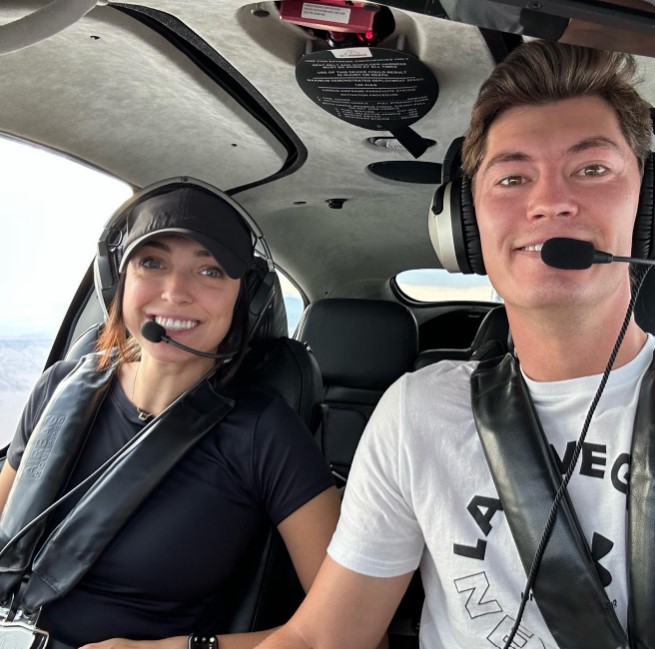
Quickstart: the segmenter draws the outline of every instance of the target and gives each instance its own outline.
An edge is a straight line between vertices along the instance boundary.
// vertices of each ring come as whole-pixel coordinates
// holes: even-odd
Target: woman
[[[73,545],[70,572],[81,571],[79,581],[57,589],[56,596],[46,597],[37,626],[51,633],[51,644],[120,648],[146,644],[163,649],[186,649],[189,638],[219,632],[236,591],[235,576],[251,545],[271,523],[276,525],[287,547],[303,587],[308,589],[321,563],[338,516],[338,498],[326,464],[303,424],[281,399],[259,389],[236,389],[229,384],[247,347],[248,309],[247,279],[253,271],[253,235],[234,206],[217,193],[194,184],[174,183],[142,196],[130,209],[117,289],[96,354],[79,363],[59,362],[44,373],[30,398],[0,476],[0,503],[4,508],[0,528],[4,540],[55,500],[56,494],[67,493],[142,433],[150,436],[127,457],[134,467],[113,467],[123,491],[101,505],[102,483],[87,485],[55,509],[32,554],[16,545],[17,562],[31,556],[26,592],[49,583],[43,563],[56,545],[57,534],[87,505],[83,493],[99,490],[86,509],[98,522],[88,534],[95,537],[88,556]],[[220,649],[253,647],[267,632],[218,636]],[[186,351],[146,333],[153,320],[167,338],[213,358]],[[144,467],[134,456],[160,441]],[[134,484],[149,480],[145,495],[136,497]],[[160,459],[179,454],[162,470]],[[114,529],[101,544],[98,538],[114,525]],[[0,561],[0,571],[12,560],[7,556]],[[35,474],[43,488],[34,490]],[[26,468],[16,475],[23,458]]]

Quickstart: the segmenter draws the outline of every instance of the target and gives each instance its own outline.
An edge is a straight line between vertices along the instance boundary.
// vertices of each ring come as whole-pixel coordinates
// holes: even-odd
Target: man
[[[480,91],[463,148],[463,167],[471,182],[483,262],[493,286],[504,299],[516,354],[485,363],[444,361],[403,377],[384,395],[360,443],[346,491],[341,518],[326,559],[304,604],[290,622],[261,645],[267,649],[361,649],[374,646],[382,637],[416,567],[420,567],[426,594],[420,631],[421,647],[432,649],[472,649],[500,647],[600,649],[629,646],[650,647],[654,646],[649,540],[648,475],[643,481],[646,452],[630,468],[632,493],[627,497],[627,468],[644,418],[634,425],[638,402],[648,425],[650,392],[640,395],[639,386],[652,361],[655,341],[630,320],[577,463],[570,458],[631,301],[631,281],[627,264],[596,265],[586,270],[561,270],[544,265],[539,252],[543,242],[558,236],[591,242],[596,249],[630,255],[636,214],[649,222],[646,251],[650,255],[653,206],[639,206],[641,177],[649,151],[651,128],[649,107],[631,86],[635,63],[627,56],[535,40],[518,48],[495,70]],[[510,637],[531,565],[561,474],[576,465],[535,582],[512,643]],[[535,458],[525,463],[522,449],[527,445]]]

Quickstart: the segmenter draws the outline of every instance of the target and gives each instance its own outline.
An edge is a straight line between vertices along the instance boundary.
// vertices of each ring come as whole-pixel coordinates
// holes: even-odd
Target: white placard
[[[330,50],[334,57],[339,59],[354,58],[372,58],[372,54],[369,48],[363,47],[352,47],[350,48],[340,49],[336,49]]]
[[[302,7],[301,17],[305,19],[320,20],[326,20],[335,23],[347,24],[350,20],[350,15],[351,11],[349,8],[309,3],[304,3]]]

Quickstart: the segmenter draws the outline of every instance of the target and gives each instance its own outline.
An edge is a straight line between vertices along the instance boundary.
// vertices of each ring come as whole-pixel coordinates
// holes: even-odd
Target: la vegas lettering
[[[604,478],[609,467],[612,486],[621,493],[627,494],[630,454],[621,452],[608,468],[607,445],[584,442],[579,463],[579,471],[581,475],[602,479]],[[566,473],[571,463],[576,443],[572,441],[567,444],[564,457],[560,458],[556,451],[551,446],[562,476]]]
[[[609,470],[609,475],[613,488],[622,493],[627,494],[629,475],[630,454],[626,453],[619,454],[612,462],[608,462],[607,450],[606,445],[584,442],[577,469],[581,475],[604,480]],[[492,529],[492,520],[497,513],[503,511],[500,499],[476,495],[469,502],[467,509],[482,533],[483,538],[478,538],[473,545],[453,544],[453,554],[475,559],[484,560],[487,543],[486,539]],[[568,443],[563,457],[560,457],[552,446],[553,455],[560,471],[563,476],[569,468],[575,447],[575,441]]]

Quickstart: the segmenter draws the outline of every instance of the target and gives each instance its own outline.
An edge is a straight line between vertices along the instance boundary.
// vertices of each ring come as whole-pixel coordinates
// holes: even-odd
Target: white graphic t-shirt
[[[527,578],[504,515],[471,415],[469,379],[477,363],[444,361],[400,378],[384,395],[362,437],[349,478],[339,524],[327,553],[337,562],[355,572],[386,578],[413,571],[420,565],[426,597],[421,620],[420,644],[423,649],[465,649],[502,648],[512,627]],[[652,361],[655,339],[650,335],[643,349],[630,363],[612,372],[598,406],[568,489],[570,496],[607,593],[624,628],[627,620],[627,582],[625,554],[626,498],[631,439],[641,377]],[[589,407],[600,381],[600,375],[556,382],[526,381],[545,433],[565,473]],[[525,649],[554,649],[558,648],[534,601],[529,601],[513,646]]]

